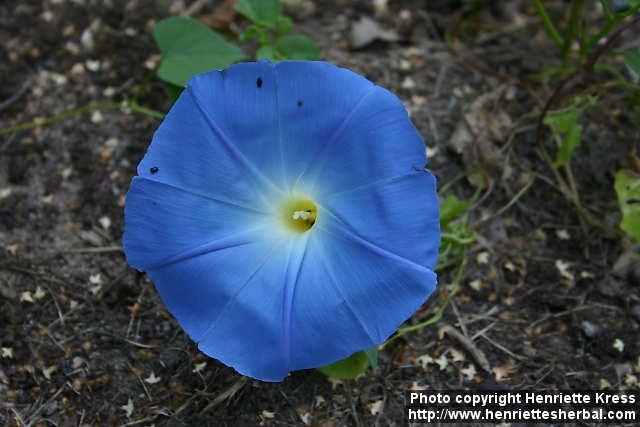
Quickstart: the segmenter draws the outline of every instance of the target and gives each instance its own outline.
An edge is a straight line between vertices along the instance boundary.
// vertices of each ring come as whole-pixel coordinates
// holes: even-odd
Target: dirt
[[[121,249],[124,194],[159,120],[115,109],[83,114],[45,126],[0,137],[0,341],[0,423],[9,426],[34,425],[403,425],[404,390],[426,388],[581,390],[635,388],[640,364],[640,270],[632,263],[628,269],[613,268],[619,257],[635,248],[616,228],[620,218],[612,186],[613,172],[628,163],[639,137],[637,109],[627,108],[626,94],[618,89],[601,90],[605,77],[599,73],[569,86],[560,104],[567,104],[571,92],[598,91],[600,99],[585,121],[585,137],[571,164],[582,203],[604,226],[586,225],[571,202],[552,185],[554,176],[538,155],[534,114],[553,89],[535,75],[556,65],[551,44],[525,2],[515,2],[508,8],[486,7],[476,10],[461,2],[424,3],[412,0],[390,2],[388,11],[378,15],[368,2],[336,0],[319,4],[308,1],[290,12],[298,31],[313,37],[321,46],[326,59],[359,72],[400,95],[429,148],[430,166],[442,185],[478,165],[486,167],[489,184],[469,215],[479,239],[467,252],[469,262],[458,292],[438,324],[398,338],[380,352],[380,370],[352,382],[332,383],[317,371],[295,372],[282,383],[271,384],[242,378],[231,369],[201,354],[170,316],[149,280],[126,265]],[[170,107],[164,88],[150,70],[158,54],[149,31],[155,21],[181,10],[181,2],[67,0],[63,1],[3,1],[0,6],[0,128],[97,102],[118,102],[126,94],[139,94],[139,104],[164,112]],[[370,16],[401,35],[399,43],[376,42],[356,51],[348,48],[349,25],[359,16]],[[485,354],[492,370],[485,373],[458,341],[437,331],[447,323],[472,338],[477,350]],[[430,318],[455,279],[456,267],[440,272],[440,291],[408,323]],[[472,142],[456,154],[451,141],[462,124]],[[475,189],[464,177],[448,190],[460,197],[470,197]],[[226,31],[228,36],[246,23],[237,17]],[[446,354],[446,368],[427,361]],[[480,108],[471,108],[482,95],[488,99]],[[547,150],[555,150],[553,141],[546,135]],[[514,199],[533,177],[535,182]],[[207,6],[199,14],[212,14]]]

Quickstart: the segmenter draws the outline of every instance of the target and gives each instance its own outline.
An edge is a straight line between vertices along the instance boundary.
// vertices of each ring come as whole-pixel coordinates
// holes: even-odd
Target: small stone
[[[34,300],[30,291],[26,291],[21,293],[20,300],[22,302],[26,302],[33,303],[34,301]]]
[[[640,322],[640,305],[636,305],[632,307],[630,311],[631,315],[639,322]]]
[[[85,49],[90,50],[94,48],[95,47],[95,43],[93,33],[90,28],[86,28],[83,32],[81,36],[80,41],[82,45]]]
[[[103,116],[101,112],[99,111],[94,111],[91,116],[91,122],[95,124],[101,123],[103,120]]]
[[[560,259],[556,260],[555,265],[557,269],[561,276],[562,277],[570,282],[573,282],[574,278],[573,272],[572,274],[569,269],[570,265],[569,263]]]
[[[416,83],[415,82],[411,77],[407,76],[403,81],[401,85],[402,88],[405,89],[413,89],[416,87]]]
[[[271,411],[263,410],[262,413],[262,417],[266,419],[273,419],[275,416],[275,412]]]
[[[476,257],[476,262],[479,264],[485,265],[488,264],[489,260],[489,253],[485,251],[478,253]]]
[[[45,291],[39,286],[38,286],[33,296],[34,296],[36,300],[39,300],[45,297],[46,295]]]
[[[586,337],[591,338],[593,338],[600,334],[602,330],[602,328],[598,325],[592,323],[588,321],[582,321],[581,326],[582,330]]]
[[[11,195],[12,191],[13,190],[9,187],[4,188],[0,189],[0,201],[6,198]]]
[[[90,60],[90,59],[85,62],[85,64],[86,68],[90,71],[95,72],[99,71],[101,66],[100,61],[98,60]]]
[[[482,289],[483,285],[482,281],[480,279],[476,279],[470,282],[469,283],[469,287],[476,291],[480,291]]]
[[[613,346],[617,351],[621,353],[624,352],[625,346],[624,342],[621,339],[617,338],[614,341]]]
[[[99,222],[103,229],[107,230],[109,229],[111,225],[111,221],[108,217],[104,216],[99,219]]]
[[[54,15],[52,11],[46,10],[40,16],[42,20],[46,22],[50,22],[54,19]]]
[[[191,371],[194,373],[198,373],[202,371],[206,367],[207,363],[208,362],[203,362],[195,364],[194,365],[194,369]]]
[[[78,369],[84,365],[85,363],[84,359],[78,356],[77,356],[72,359],[72,367],[74,370]]]

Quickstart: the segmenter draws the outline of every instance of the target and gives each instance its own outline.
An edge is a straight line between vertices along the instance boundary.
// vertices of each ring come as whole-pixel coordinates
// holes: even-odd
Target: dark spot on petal
[[[159,170],[159,168],[155,166],[150,168],[150,173],[154,174],[158,172]]]
[[[300,107],[304,106],[303,105],[303,101],[302,100],[298,100],[297,102],[297,106]]]
[[[263,81],[261,77],[258,77],[256,83],[257,87],[260,88],[262,87],[263,83]]]

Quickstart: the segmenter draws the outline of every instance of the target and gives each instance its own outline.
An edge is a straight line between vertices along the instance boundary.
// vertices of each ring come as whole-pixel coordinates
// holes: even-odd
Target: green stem
[[[607,20],[607,22],[611,22],[615,19],[615,15],[612,12],[608,4],[607,0],[599,0],[599,2],[603,10],[603,12]]]
[[[22,123],[0,129],[0,136],[10,134],[16,132],[46,126],[50,124],[69,119],[76,116],[89,112],[104,110],[127,109],[133,112],[155,118],[161,119],[165,116],[161,112],[144,107],[134,102],[126,100],[122,102],[111,102],[91,103],[81,107],[75,108],[43,118],[36,119],[30,122]]]
[[[442,240],[452,242],[459,245],[464,246],[468,245],[474,242],[477,238],[473,237],[462,238],[455,234],[443,232],[441,235]]]
[[[592,37],[586,42],[587,50],[588,50],[595,46],[606,36],[610,33],[614,26],[618,24],[618,23],[640,11],[640,5],[629,8],[627,11],[625,11],[614,15],[609,11],[608,13],[605,9],[605,14],[607,18],[607,21],[605,25],[597,34]],[[604,0],[603,3],[607,3]]]
[[[568,23],[568,27],[565,33],[562,46],[562,57],[565,63],[568,62],[571,50],[571,46],[575,39],[578,32],[578,28],[581,14],[584,6],[584,0],[573,0],[571,4],[569,19]]]
[[[162,120],[165,116],[165,114],[159,111],[148,108],[140,105],[135,102],[129,102],[125,101],[123,104],[123,108],[128,108],[132,111],[137,113]]]
[[[563,40],[549,16],[541,1],[542,0],[533,0],[533,4],[535,9],[541,20],[543,25],[547,31],[553,41],[561,48],[563,44]]]

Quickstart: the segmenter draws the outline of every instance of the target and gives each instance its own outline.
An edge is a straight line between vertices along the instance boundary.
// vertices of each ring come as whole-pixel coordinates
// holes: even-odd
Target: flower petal
[[[236,164],[248,174],[259,177],[259,181],[268,181],[277,187],[284,188],[282,150],[279,125],[277,90],[278,82],[274,65],[267,61],[236,64],[224,70],[200,74],[192,78],[188,84],[188,90],[192,95],[198,107],[220,140],[225,141],[225,145],[230,147],[229,151],[234,151],[234,158],[241,159]]]
[[[270,236],[267,227],[273,223],[272,217],[262,212],[210,197],[192,193],[165,183],[155,181],[142,177],[135,177],[132,182],[127,197],[125,212],[126,229],[123,238],[123,244],[128,263],[143,272],[160,263],[176,262],[175,257],[190,257],[216,249],[210,244],[235,235],[235,245]]]
[[[326,62],[282,61],[275,65],[277,84],[277,97],[283,158],[288,183],[290,187],[318,154],[338,136],[375,85],[363,77],[351,71]]]
[[[296,287],[291,318],[291,370],[303,369],[324,365],[346,357],[353,353],[383,343],[429,296],[436,286],[436,275],[429,269],[371,245],[364,245],[351,234],[345,234],[334,226],[324,230],[319,230],[310,239],[306,257],[300,270],[299,279]]]
[[[278,241],[258,240],[241,245],[230,246],[172,263],[164,264],[149,270],[148,273],[168,308],[191,338],[196,341],[203,339],[210,328],[217,324],[219,318],[229,315],[235,319],[248,322],[260,315],[269,308],[268,299],[252,307],[248,307],[248,312],[244,313],[228,310],[235,309],[236,299],[245,295],[245,288],[249,288],[250,292],[261,292],[262,287],[250,285],[255,276],[266,277],[276,260]],[[248,333],[250,337],[242,337],[250,340],[254,338],[251,334],[262,333],[264,325],[257,324],[244,331],[236,331],[236,336],[216,343],[219,349],[220,361],[230,363],[224,352],[227,348],[240,345],[251,346],[250,342],[242,341],[238,335]],[[264,284],[276,293],[282,293],[280,283],[275,280]]]
[[[295,286],[295,274],[291,274],[296,268],[304,254],[305,247],[303,239],[290,239],[273,250],[266,259],[244,284],[234,297],[222,310],[216,309],[218,315],[215,321],[202,337],[199,343],[200,350],[234,368],[242,374],[266,381],[280,381],[290,372],[289,351],[289,341],[286,337],[288,309],[291,303],[289,293]],[[288,279],[293,277],[293,282],[287,283]]]
[[[271,182],[255,165],[256,159],[249,159],[238,147],[237,142],[242,135],[237,135],[229,130],[228,126],[220,127],[227,117],[212,117],[202,104],[211,103],[209,99],[201,100],[200,97],[213,98],[212,92],[207,92],[199,88],[201,81],[213,82],[221,80],[219,71],[199,76],[192,80],[155,133],[152,142],[138,167],[138,175],[151,180],[167,183],[177,188],[246,206],[254,207],[269,204],[265,194],[271,194],[276,190]],[[261,117],[262,121],[272,124],[262,131],[269,139],[268,130],[275,130],[273,113],[269,113],[268,119]],[[274,111],[265,106],[261,106],[267,111]],[[215,95],[224,98],[224,92]],[[225,103],[223,98],[218,103]]]
[[[402,103],[395,95],[383,88],[375,86],[352,113],[341,130],[336,136],[323,147],[323,151],[317,156],[305,171],[299,182],[304,188],[313,188],[314,193],[321,195],[351,189],[365,184],[369,182],[403,175],[415,169],[423,169],[427,162],[423,140],[411,122]]]
[[[322,205],[328,215],[334,215],[344,227],[394,253],[430,268],[435,268],[440,240],[439,205],[435,179],[431,173],[422,169],[405,175],[375,181],[353,189],[326,196],[322,199]],[[319,212],[321,216],[326,212]]]

